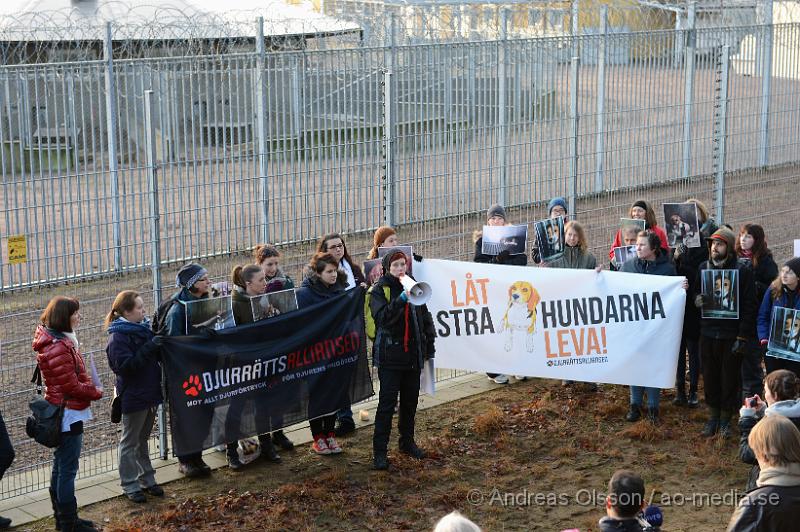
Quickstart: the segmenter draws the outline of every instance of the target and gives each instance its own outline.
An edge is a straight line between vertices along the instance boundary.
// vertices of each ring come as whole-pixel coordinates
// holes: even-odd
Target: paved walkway
[[[10,498],[0,501],[0,515],[11,518],[15,528],[53,515],[48,490],[44,489],[38,491]],[[498,385],[489,382],[484,374],[470,374],[437,383],[436,396],[420,395],[419,410],[425,409],[481,393]],[[76,483],[76,495],[80,506],[86,506],[122,495],[116,470],[80,480]],[[152,464],[156,469],[156,478],[161,485],[183,477],[178,471],[177,459],[164,460],[154,459]],[[298,445],[310,444],[312,438],[306,422],[285,429],[288,435]],[[359,410],[367,410],[370,418],[366,421],[359,420],[358,412],[355,413],[356,423],[359,428],[373,424],[377,401],[371,401],[363,405],[359,405]],[[203,458],[213,469],[227,466],[225,454],[209,450]],[[117,452],[113,450],[106,453],[97,453],[87,459],[108,464],[111,458],[108,454]],[[93,467],[83,461],[80,467]]]

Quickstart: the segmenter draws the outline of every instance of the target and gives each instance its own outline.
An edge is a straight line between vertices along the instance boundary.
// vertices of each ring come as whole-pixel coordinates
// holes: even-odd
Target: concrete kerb
[[[495,387],[483,374],[473,373],[438,382],[435,396],[420,394],[419,411],[481,393]],[[0,501],[0,514],[11,519],[15,527],[53,516],[48,490],[44,489],[22,495],[16,496]],[[116,470],[82,479],[76,482],[76,496],[81,507],[123,495]],[[184,477],[179,473],[177,459],[154,459],[152,463],[156,471],[156,478],[159,484],[165,484]],[[377,401],[370,401],[361,405],[354,405],[354,417],[357,428],[365,427],[373,424]],[[312,437],[307,423],[303,422],[285,429],[286,433],[296,445],[305,445],[311,443]],[[204,459],[213,470],[227,465],[225,455],[212,449],[205,452]],[[89,459],[108,461],[107,453],[117,453],[116,449],[96,454]],[[360,419],[358,410],[366,410],[369,414],[367,421]]]

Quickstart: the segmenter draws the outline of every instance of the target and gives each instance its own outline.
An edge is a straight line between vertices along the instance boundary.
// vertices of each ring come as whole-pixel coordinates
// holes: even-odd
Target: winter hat
[[[506,217],[506,212],[503,206],[499,204],[494,204],[488,209],[487,214],[487,220],[495,216],[501,216],[505,221]]]
[[[396,231],[392,227],[386,226],[381,226],[375,231],[373,241],[375,248],[381,247],[384,241],[391,236],[396,234]]]
[[[408,265],[409,258],[403,251],[398,248],[393,248],[384,256],[381,263],[385,274],[389,273],[391,263],[402,258],[406,260]]]
[[[796,276],[800,277],[800,257],[794,257],[786,262],[784,265],[790,269],[794,272]]]
[[[644,209],[644,210],[648,210],[648,205],[646,201],[642,200],[636,200],[638,201],[634,202],[631,208],[638,207]]]
[[[730,255],[735,252],[734,248],[736,239],[734,232],[730,229],[723,226],[711,235],[710,240],[720,240],[726,243],[727,247],[727,254]]]
[[[566,202],[563,197],[553,197],[548,204],[548,216],[556,206],[561,206],[568,215],[568,210]]]
[[[176,279],[176,286],[191,289],[195,283],[208,273],[206,269],[195,263],[191,263],[183,266],[178,272]]]

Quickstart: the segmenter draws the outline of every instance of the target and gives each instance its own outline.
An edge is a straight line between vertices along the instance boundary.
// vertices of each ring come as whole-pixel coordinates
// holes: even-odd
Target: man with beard
[[[718,433],[723,437],[730,437],[730,420],[739,403],[742,357],[746,353],[748,336],[754,327],[756,316],[754,281],[752,271],[746,263],[737,259],[735,248],[735,235],[729,228],[721,227],[710,238],[709,260],[700,265],[696,287],[702,286],[700,280],[704,270],[738,270],[739,314],[738,319],[702,318],[700,329],[700,351],[705,391],[705,400],[709,409],[709,418],[703,430],[703,436],[710,437]],[[697,293],[693,301],[698,308],[711,308],[714,303],[708,295]]]

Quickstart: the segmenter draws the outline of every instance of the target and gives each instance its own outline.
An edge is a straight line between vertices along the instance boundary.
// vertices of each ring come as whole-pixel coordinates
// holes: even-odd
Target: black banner
[[[367,357],[363,312],[365,290],[359,287],[326,302],[251,324],[195,336],[165,337],[162,345],[170,409],[170,420],[173,448],[176,455],[184,455],[225,443],[267,432],[334,412],[342,407],[374,395]]]

